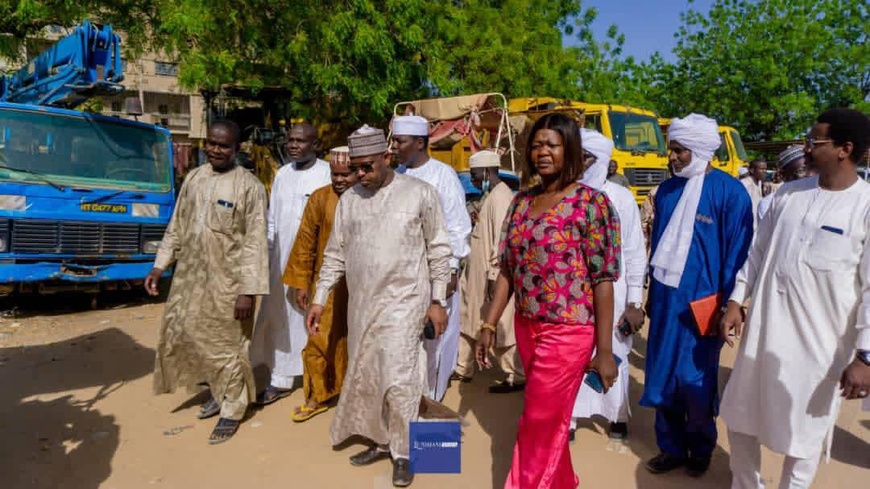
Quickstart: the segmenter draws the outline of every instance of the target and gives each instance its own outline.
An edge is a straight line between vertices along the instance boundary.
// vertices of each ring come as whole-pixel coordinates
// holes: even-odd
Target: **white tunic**
[[[470,219],[465,204],[465,193],[458,176],[453,168],[440,161],[430,158],[427,162],[416,168],[409,168],[403,165],[396,172],[417,178],[430,184],[437,190],[442,204],[453,255],[450,261],[451,268],[458,269],[460,261],[470,253],[469,240],[472,228]],[[457,289],[448,302],[448,326],[444,334],[437,340],[425,340],[427,356],[429,391],[429,398],[439,401],[443,398],[458,357],[458,345],[461,328],[459,297],[461,291]]]
[[[759,224],[757,235],[730,299],[739,303],[753,296],[733,371],[723,396],[721,415],[731,430],[757,437],[762,444],[777,452],[798,458],[807,458],[816,454],[835,423],[840,405],[838,380],[857,349],[870,349],[870,216],[870,185],[860,180],[844,191],[828,191],[818,187],[818,177],[809,177],[786,184],[777,191],[768,214]]]
[[[317,189],[331,183],[329,163],[318,159],[310,168],[298,171],[292,163],[281,167],[276,174],[272,187],[267,218],[267,232],[270,261],[269,274],[270,294],[262,301],[255,326],[251,349],[251,358],[253,365],[266,364],[272,372],[271,385],[284,389],[293,387],[294,378],[303,374],[303,366],[301,352],[307,342],[307,334],[304,323],[304,313],[286,300],[287,287],[282,283],[282,276],[297,234],[308,198]]]
[[[614,306],[613,353],[621,359],[616,382],[606,395],[599,394],[583,382],[578,393],[573,410],[573,418],[585,418],[600,414],[612,422],[626,421],[630,413],[629,402],[629,367],[628,356],[632,347],[632,336],[627,337],[618,332],[619,320],[629,303],[641,303],[643,299],[643,288],[647,265],[647,256],[639,209],[632,193],[620,185],[607,180],[601,189],[607,195],[616,210],[620,223],[620,233],[622,243],[619,278],[614,284]]]

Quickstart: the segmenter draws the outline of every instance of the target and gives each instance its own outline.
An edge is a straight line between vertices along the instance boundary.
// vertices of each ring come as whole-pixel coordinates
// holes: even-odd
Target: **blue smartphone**
[[[598,372],[594,370],[590,370],[586,372],[586,373],[584,382],[592,388],[595,392],[599,393],[603,393],[603,384],[600,376]],[[614,354],[614,360],[618,368],[622,360]]]

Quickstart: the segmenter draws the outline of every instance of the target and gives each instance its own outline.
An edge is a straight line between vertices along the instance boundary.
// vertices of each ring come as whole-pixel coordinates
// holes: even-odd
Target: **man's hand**
[[[590,362],[586,370],[593,370],[597,371],[602,381],[603,389],[603,393],[606,394],[615,382],[618,375],[618,370],[612,352],[607,352],[603,355],[598,352],[597,351],[595,356]]]
[[[446,296],[448,300],[452,297],[456,290],[458,285],[458,273],[454,272],[451,275],[450,282],[448,283]]]
[[[435,330],[436,338],[438,338],[445,332],[447,325],[447,314],[445,308],[438,304],[433,302],[430,306],[426,314],[426,320],[432,322]]]
[[[308,331],[309,335],[315,335],[320,333],[320,322],[321,318],[324,308],[322,305],[314,304],[308,308],[308,312],[306,318],[306,327]]]
[[[144,281],[144,287],[147,293],[152,296],[156,296],[159,294],[158,289],[159,282],[162,275],[164,271],[160,268],[154,267],[149,273],[146,277]]]
[[[619,320],[616,324],[621,325],[624,321],[628,321],[633,333],[636,333],[642,329],[645,318],[645,314],[643,309],[635,307],[633,305],[626,308]]]
[[[236,320],[243,321],[250,319],[253,315],[254,303],[254,297],[251,295],[239,295],[236,300],[234,312],[234,317]]]
[[[309,306],[309,295],[307,290],[297,289],[288,289],[288,297],[291,292],[291,290],[294,291],[294,301],[298,308],[303,311],[307,310]]]
[[[866,398],[870,392],[870,367],[856,357],[847,367],[841,375],[840,384],[842,391],[842,395],[846,400]]]
[[[719,335],[729,346],[733,347],[734,343],[732,337],[739,339],[742,333],[743,325],[743,313],[741,305],[733,301],[729,301],[725,312],[719,320]]]

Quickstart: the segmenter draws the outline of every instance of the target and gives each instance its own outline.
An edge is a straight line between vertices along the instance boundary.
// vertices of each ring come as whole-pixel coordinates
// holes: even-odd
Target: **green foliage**
[[[870,45],[868,41],[868,4],[863,0],[766,0],[755,2],[740,0],[716,0],[707,17],[691,10],[683,15],[683,26],[677,31],[676,62],[668,76],[662,78],[662,90],[654,90],[658,105],[669,117],[694,111],[706,113],[718,119],[721,123],[735,126],[749,139],[791,138],[802,135],[817,114],[829,106],[866,106],[870,90]]]

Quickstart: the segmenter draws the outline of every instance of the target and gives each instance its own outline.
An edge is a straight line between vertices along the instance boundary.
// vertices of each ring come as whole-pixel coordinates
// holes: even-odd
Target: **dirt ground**
[[[390,487],[390,464],[383,462],[364,468],[351,467],[346,458],[360,449],[356,445],[337,450],[330,446],[327,433],[332,411],[301,424],[292,423],[289,412],[301,401],[301,391],[262,410],[255,410],[231,442],[211,447],[206,441],[216,419],[200,421],[195,418],[202,396],[184,392],[156,397],[151,392],[154,352],[163,306],[129,293],[121,297],[103,297],[94,311],[87,297],[50,297],[19,304],[6,304],[0,322],[0,488],[154,488],[295,487],[384,489]],[[647,473],[642,464],[656,453],[652,411],[635,405],[642,389],[645,340],[638,337],[631,359],[631,391],[634,402],[630,439],[625,445],[607,441],[602,422],[583,424],[570,451],[583,488],[729,488],[728,444],[720,421],[720,439],[710,472],[701,479],[690,479],[680,471],[659,477]],[[522,394],[491,395],[485,389],[495,376],[488,372],[468,384],[452,385],[444,402],[466,416],[461,475],[418,475],[413,486],[419,489],[451,487],[501,488],[509,466],[517,421],[522,405]],[[837,424],[830,463],[821,465],[814,488],[857,487],[870,476],[870,412],[861,412],[858,402],[845,403]],[[765,452],[763,474],[770,488],[778,484],[780,458]],[[729,374],[734,352],[726,347],[723,354],[722,385]]]

